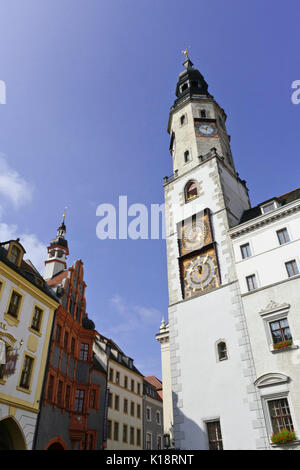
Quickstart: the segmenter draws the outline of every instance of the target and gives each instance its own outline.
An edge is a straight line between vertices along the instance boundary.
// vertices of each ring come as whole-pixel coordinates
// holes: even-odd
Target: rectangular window
[[[141,408],[140,404],[137,404],[137,418],[141,418]]]
[[[157,424],[159,424],[160,426],[161,422],[160,415],[160,411],[157,411],[156,414],[156,420]]]
[[[151,433],[146,433],[146,448],[147,450],[151,450],[152,448],[152,437]]]
[[[21,299],[21,295],[20,295],[14,291],[13,290],[11,297],[7,313],[12,316],[16,318],[18,317],[18,315]]]
[[[221,431],[220,422],[221,421],[218,420],[214,421],[205,423],[207,424],[207,429],[209,444],[209,450],[223,450],[222,436]]]
[[[109,381],[113,382],[113,370],[111,367],[109,370]]]
[[[66,389],[65,398],[65,406],[68,411],[70,407],[70,393],[71,389],[70,385],[67,385]]]
[[[41,323],[43,311],[39,308],[36,305],[35,307],[33,317],[32,319],[31,328],[36,331],[39,332],[41,327]]]
[[[119,384],[120,382],[120,374],[117,370],[116,372],[116,384]]]
[[[290,240],[287,229],[285,228],[277,231],[277,235],[280,245],[282,245],[289,242]]]
[[[9,257],[9,261],[10,261],[14,264],[18,264],[19,257],[21,252],[19,248],[15,246],[12,246],[11,252]]]
[[[240,247],[243,260],[244,259],[245,259],[251,256],[251,252],[249,243],[248,243],[246,244],[245,244]]]
[[[134,445],[134,427],[130,427],[130,444],[133,445]]]
[[[134,411],[135,405],[133,401],[131,401],[130,413],[132,417],[133,415],[134,417]]]
[[[125,423],[123,426],[123,443],[127,443],[127,433],[128,427]]]
[[[74,355],[75,353],[75,339],[76,338],[72,337],[71,342],[71,354]]]
[[[141,431],[142,430],[138,429],[136,431],[136,442],[137,446],[141,446]]]
[[[62,330],[60,325],[58,324],[57,323],[56,330],[56,335],[55,339],[58,344],[60,343],[61,336],[61,332]]]
[[[131,380],[131,391],[135,392],[134,391],[134,380]]]
[[[33,368],[33,365],[34,359],[29,356],[25,355],[21,377],[19,386],[25,389],[29,389],[31,376]]]
[[[111,439],[112,426],[112,422],[111,420],[107,420],[107,439]]]
[[[119,396],[117,395],[115,395],[115,408],[114,406],[115,410],[119,410]]]
[[[92,389],[91,391],[90,398],[90,408],[92,409],[96,409],[96,397],[97,393],[96,389]]]
[[[126,388],[127,390],[128,386],[128,378],[126,375],[124,378],[124,388]]]
[[[157,439],[157,449],[160,450],[162,449],[162,436],[158,436]]]
[[[281,398],[283,399],[272,400],[268,402],[269,411],[272,425],[272,429],[275,434],[279,433],[283,429],[287,429],[292,432],[294,429],[288,402],[286,398]]]
[[[54,380],[54,376],[50,375],[49,378],[47,394],[47,399],[51,402],[52,402],[53,392]]]
[[[62,396],[63,382],[61,381],[58,382],[57,395],[57,404],[58,406],[62,406]]]
[[[108,396],[108,407],[112,408],[113,394],[110,392]]]
[[[270,202],[272,203],[266,204],[266,205],[262,207],[263,213],[267,213],[272,211],[275,210],[276,206],[274,202]]]
[[[64,339],[64,349],[67,350],[68,348],[69,333],[67,332],[65,332]]]
[[[128,412],[128,400],[126,399],[124,399],[124,403],[123,410],[126,415]]]
[[[146,410],[146,417],[147,421],[151,421],[151,408],[147,407]]]
[[[277,321],[271,322],[270,323],[270,327],[273,340],[273,344],[275,344],[283,341],[292,340],[292,336],[290,330],[287,318],[285,318]]]
[[[83,412],[84,404],[85,391],[83,390],[78,389],[76,390],[75,401],[75,410],[76,412],[81,413]]]
[[[206,116],[206,110],[205,109],[201,109],[200,112],[200,117],[205,118]]]
[[[248,290],[249,291],[253,291],[251,290],[257,289],[257,285],[256,276],[254,273],[253,275],[247,276],[246,279]]]
[[[295,260],[291,260],[291,261],[285,263],[286,269],[289,277],[291,277],[295,275],[299,274],[299,272],[297,264]]]
[[[140,383],[137,383],[137,394],[140,395]]]
[[[114,423],[114,440],[117,441],[119,440],[119,423],[115,422]]]
[[[89,344],[83,343],[81,343],[80,354],[80,360],[85,361],[89,360],[88,359],[89,353]]]

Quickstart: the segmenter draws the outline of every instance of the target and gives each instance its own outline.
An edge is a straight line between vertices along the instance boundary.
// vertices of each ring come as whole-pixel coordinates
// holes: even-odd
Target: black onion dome
[[[209,95],[208,90],[208,85],[203,76],[199,70],[193,68],[193,64],[189,58],[187,57],[184,63],[185,70],[180,73],[178,79],[176,90],[176,95],[178,99],[177,102],[181,98],[187,95],[197,94],[204,95]]]
[[[82,320],[82,324],[83,328],[87,329],[88,330],[93,330],[95,329],[95,325],[93,321],[87,317],[84,317]]]

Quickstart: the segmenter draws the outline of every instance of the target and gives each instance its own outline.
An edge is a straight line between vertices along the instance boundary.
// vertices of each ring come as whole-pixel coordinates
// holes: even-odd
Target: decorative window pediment
[[[264,309],[263,309],[258,313],[262,316],[265,315],[279,311],[283,310],[287,310],[290,308],[290,304],[286,303],[284,303],[280,304],[272,300],[271,300]]]
[[[284,374],[280,373],[269,373],[263,375],[257,379],[254,383],[255,386],[260,387],[265,387],[274,385],[278,385],[280,384],[289,382],[289,377]]]

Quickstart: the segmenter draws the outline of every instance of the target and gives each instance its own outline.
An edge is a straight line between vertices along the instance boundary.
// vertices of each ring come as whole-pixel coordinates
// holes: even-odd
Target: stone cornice
[[[261,227],[272,223],[293,213],[300,211],[300,201],[298,200],[277,209],[267,214],[263,214],[249,221],[243,223],[235,227],[231,228],[228,232],[231,238],[233,239],[255,230]]]

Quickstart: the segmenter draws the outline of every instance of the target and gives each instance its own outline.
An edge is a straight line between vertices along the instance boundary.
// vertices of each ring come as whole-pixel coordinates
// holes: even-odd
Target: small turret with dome
[[[65,239],[66,231],[65,219],[66,217],[66,210],[63,214],[63,219],[57,230],[57,235],[55,239],[51,240],[50,244],[47,248],[48,252],[48,258],[45,262],[44,279],[48,280],[51,279],[59,273],[67,268],[66,260],[69,253],[67,240]]]

